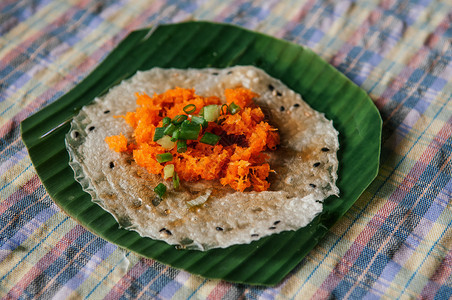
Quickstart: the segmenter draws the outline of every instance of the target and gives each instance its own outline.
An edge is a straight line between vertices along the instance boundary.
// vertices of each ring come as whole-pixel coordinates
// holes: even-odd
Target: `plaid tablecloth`
[[[212,299],[244,297],[254,299],[317,298],[409,298],[444,299],[452,297],[452,138],[452,1],[406,0],[323,1],[319,0],[284,1],[275,0],[195,1],[146,1],[104,0],[100,1],[2,0],[0,7],[0,296],[7,298],[103,298]],[[235,24],[309,47],[368,92],[381,114],[384,123],[380,170],[378,176],[347,213],[315,248],[281,283],[274,287],[257,287],[205,279],[135,255],[90,233],[66,215],[52,202],[37,176],[20,136],[19,125],[22,120],[57,99],[83,79],[130,31],[160,23],[180,22],[188,19],[208,20]]]

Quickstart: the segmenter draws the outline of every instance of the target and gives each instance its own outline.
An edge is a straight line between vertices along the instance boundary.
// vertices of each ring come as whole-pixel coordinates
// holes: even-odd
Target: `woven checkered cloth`
[[[195,1],[103,0],[99,1],[3,0],[0,4],[0,296],[7,298],[101,298],[214,299],[243,297],[264,299],[307,298],[411,298],[444,299],[452,297],[452,179],[452,5],[451,1],[408,0],[326,1],[316,0],[286,1],[273,0]],[[275,287],[258,287],[205,279],[135,255],[90,233],[59,209],[51,200],[37,176],[20,136],[20,122],[69,91],[97,66],[125,36],[133,30],[162,23],[174,23],[189,19],[208,20],[235,24],[309,47],[366,91],[380,111],[383,121],[382,153],[379,174],[352,207],[293,271]]]

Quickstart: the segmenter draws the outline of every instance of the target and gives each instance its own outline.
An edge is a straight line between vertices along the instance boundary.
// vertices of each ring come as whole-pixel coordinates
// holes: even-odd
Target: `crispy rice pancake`
[[[331,195],[337,195],[339,191],[336,185],[338,162],[336,153],[339,147],[338,134],[330,121],[303,101],[300,95],[291,90],[280,81],[271,77],[261,70],[251,66],[239,66],[225,69],[190,69],[184,70],[155,68],[149,71],[141,72],[111,89],[108,93],[82,109],[72,122],[70,131],[65,138],[70,157],[70,164],[75,173],[75,178],[101,207],[112,214],[122,227],[136,231],[142,236],[160,240],[183,248],[203,250],[248,243],[266,236],[288,230],[296,230],[309,224],[322,210],[322,201]],[[133,129],[121,118],[112,118],[136,109],[135,92],[146,92],[149,96],[176,87],[195,88],[196,94],[203,96],[216,96],[222,98],[224,89],[242,86],[260,95],[256,102],[262,109],[272,125],[279,129],[281,144],[278,150],[270,153],[270,166],[275,172],[270,175],[270,190],[262,192],[238,192],[215,181],[181,182],[181,190],[173,191],[170,181],[163,181],[159,175],[152,175],[133,161],[131,155],[112,151],[104,141],[105,137],[122,133],[131,141]],[[158,201],[152,188],[162,181],[169,189],[162,201]],[[207,199],[203,204],[193,207],[188,206],[186,202],[200,197]]]

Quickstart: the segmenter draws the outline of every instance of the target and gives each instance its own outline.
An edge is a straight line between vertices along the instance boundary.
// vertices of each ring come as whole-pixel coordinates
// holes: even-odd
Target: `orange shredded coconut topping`
[[[120,135],[114,136],[106,137],[105,141],[106,141],[110,148],[117,152],[123,152],[127,151],[127,138],[121,133]]]
[[[205,130],[222,137],[220,142],[214,146],[198,142],[204,133],[199,134],[198,140],[187,140],[187,152],[178,153],[176,147],[170,150],[165,149],[153,140],[155,129],[162,126],[162,118],[167,117],[173,118],[178,115],[185,114],[183,108],[190,104],[194,104],[197,110],[191,114],[196,115],[205,106],[213,104],[222,105],[221,100],[217,97],[203,97],[196,95],[194,89],[177,88],[168,90],[161,94],[155,94],[151,97],[144,93],[136,93],[136,101],[138,106],[135,112],[129,112],[122,117],[134,129],[133,140],[128,141],[123,134],[108,137],[104,139],[111,149],[117,152],[131,153],[137,164],[143,167],[150,173],[163,175],[164,165],[173,164],[179,178],[186,181],[209,180],[219,180],[222,185],[228,185],[238,191],[242,192],[246,189],[257,191],[267,191],[270,185],[267,179],[271,170],[267,161],[268,155],[263,152],[270,150],[275,150],[279,142],[279,135],[276,129],[264,120],[265,116],[261,109],[252,100],[259,95],[243,87],[233,89],[225,89],[224,93],[227,105],[234,103],[242,108],[235,114],[222,114],[216,122],[210,122]],[[174,156],[171,162],[159,163],[156,159],[156,155],[169,152]]]

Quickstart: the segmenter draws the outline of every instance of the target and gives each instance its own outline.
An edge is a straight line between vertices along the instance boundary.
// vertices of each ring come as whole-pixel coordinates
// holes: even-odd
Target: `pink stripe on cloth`
[[[363,230],[361,234],[357,237],[354,243],[354,245],[360,245],[364,246],[368,243],[372,236],[376,233],[382,222],[381,222],[380,218],[372,218],[369,222],[369,226],[366,226]],[[355,259],[348,261],[352,263],[356,260],[356,257],[353,258]]]
[[[1,11],[7,6],[14,4],[22,4],[16,0],[2,0],[0,3],[0,11]]]
[[[158,2],[145,11],[131,22],[115,36],[108,40],[93,53],[73,69],[68,74],[56,81],[55,85],[51,86],[33,102],[19,113],[20,117],[15,116],[14,119],[18,119],[19,123],[49,100],[57,93],[65,90],[77,83],[79,78],[96,67],[105,55],[111,51],[116,45],[122,39],[131,31],[135,29],[148,18],[160,10],[163,4]],[[4,65],[9,65],[10,61],[14,59],[21,54],[26,52],[27,47],[29,47],[46,32],[55,27],[61,25],[77,11],[73,9],[65,13],[52,23],[35,35],[29,38],[17,47],[26,50],[23,52],[15,50],[6,54],[0,62],[0,67]],[[9,126],[4,125],[0,130],[6,132],[10,130]],[[64,55],[65,51],[58,56],[53,59],[57,59],[60,55]],[[20,68],[20,65],[16,67]]]
[[[287,23],[275,36],[282,37],[286,34],[291,31],[298,25],[302,23],[302,21],[313,7],[316,2],[315,0],[310,0],[302,6],[293,18],[287,22]]]
[[[352,266],[361,253],[364,247],[374,235],[374,234],[383,224],[385,219],[392,213],[399,202],[409,193],[411,189],[421,176],[439,148],[434,146],[435,151],[429,151],[433,147],[429,147],[423,154],[420,159],[410,171],[407,175],[402,183],[393,193],[385,205],[380,209],[366,226],[366,227],[358,236],[353,244],[338,263],[335,267],[333,271],[323,283],[314,297],[320,296],[325,292],[330,293],[344,277]],[[402,265],[409,257],[409,255],[402,255],[398,261]],[[444,134],[449,126],[446,124],[440,132],[440,136]],[[380,252],[385,244],[384,242],[379,249]],[[421,235],[421,237],[425,236],[426,232],[425,230]],[[401,221],[395,226],[397,227],[403,221]],[[416,204],[419,201],[420,197],[416,200]],[[393,259],[396,260],[396,254]]]
[[[80,8],[78,9],[83,9],[90,4],[93,4],[93,1],[91,0],[78,0],[78,2],[76,2],[75,1],[74,6]]]
[[[431,142],[424,153],[421,156],[418,163],[413,168],[418,174],[412,178],[413,182],[417,182],[419,178],[428,165],[431,163],[434,157],[442,146],[446,143],[446,139],[452,135],[451,125],[450,123],[446,123]],[[416,244],[405,241],[401,248],[395,254],[392,259],[392,261],[402,266],[406,264],[417,248]],[[422,218],[419,223],[410,234],[414,240],[424,240],[424,238],[435,224],[435,220],[431,220]],[[376,285],[379,285],[379,293],[385,293],[389,287],[387,284],[384,284],[385,273],[394,273],[394,270],[391,270],[391,266],[387,265],[383,270],[379,279],[377,280]],[[436,177],[434,177],[426,186],[422,194],[418,196],[418,199],[422,198],[429,186],[432,185]],[[441,137],[441,144],[438,144],[437,137]],[[441,168],[445,167],[448,161],[445,161]],[[418,169],[417,166],[421,166]],[[452,121],[451,117],[450,121]]]
[[[450,28],[450,25],[452,16],[447,16],[437,27],[434,32],[428,35],[424,42],[424,45],[410,58],[405,61],[409,61],[406,66],[392,82],[388,84],[387,88],[382,94],[376,101],[375,103],[378,109],[382,110],[386,104],[392,101],[392,97],[398,92],[406,85],[409,78],[415,70],[425,62],[427,57],[435,47],[437,47],[440,40],[438,37],[444,35],[445,31]],[[433,65],[429,67],[433,69]]]
[[[437,294],[438,290],[444,285],[447,285],[447,280],[450,279],[452,272],[452,250],[450,250],[440,264],[433,275],[429,280],[429,281],[421,293],[421,299],[433,299],[433,296]]]
[[[15,227],[16,232],[7,232],[4,234],[9,236],[9,239],[4,243],[0,245],[0,263],[6,263],[13,258],[17,258],[18,251],[29,254],[33,252],[33,248],[30,249],[28,246],[30,245],[29,238],[35,236],[35,232],[36,233],[41,236],[42,232],[43,224],[50,218],[58,212],[54,207],[50,207],[42,210],[36,215],[27,223],[22,226],[14,224],[8,227]],[[26,257],[19,255],[20,263]]]
[[[164,1],[156,1],[148,8],[141,14],[133,19],[133,20],[124,27],[127,31],[131,31],[133,30],[140,29],[148,18],[157,13],[161,11],[162,7],[165,5]],[[160,16],[164,18],[164,15]]]
[[[379,8],[369,13],[368,17],[361,24],[350,36],[350,39],[346,42],[344,44],[331,59],[331,64],[336,67],[343,63],[345,59],[352,49],[357,45],[361,43],[363,38],[368,32],[370,27],[379,20],[381,16],[380,10]],[[355,64],[349,64],[348,69],[352,68]],[[356,59],[356,61],[359,57],[359,54]]]
[[[2,215],[5,211],[16,203],[21,199],[22,199],[24,195],[23,191],[19,189],[10,196],[7,199],[0,202],[0,215]],[[39,187],[40,187],[41,183],[37,175],[34,175],[30,180],[25,183],[22,188],[26,191],[27,195],[33,194],[34,191]],[[0,228],[0,235],[2,231]]]
[[[78,78],[93,69],[97,65],[99,64],[99,60],[109,51],[113,48],[115,44],[112,39],[110,39],[89,57],[88,57],[75,68],[71,70],[71,72],[65,76],[60,78],[53,86],[49,86],[43,93],[37,96],[34,101],[30,103],[4,125],[0,129],[0,137],[4,131],[5,134],[20,124],[25,119],[40,108],[57,94],[62,91],[66,91],[75,84],[77,83]]]
[[[344,278],[347,275],[354,263],[358,258],[366,246],[362,244],[355,241],[340,261],[336,265],[328,277],[324,281],[313,296],[313,299],[322,299],[326,297],[331,294],[334,289]],[[367,226],[363,232],[369,232]],[[362,235],[360,235],[357,240],[361,237],[362,239]],[[376,231],[373,228],[372,231]]]
[[[148,259],[140,259],[140,261],[134,266],[122,277],[120,281],[115,284],[105,298],[108,299],[119,299],[135,280],[139,278],[144,272],[148,270],[148,268],[155,264],[155,261]]]
[[[451,137],[452,135],[452,117],[451,117],[438,132],[434,137],[430,143],[426,150],[423,154],[418,160],[427,164],[431,163],[433,158],[440,150],[440,148],[444,146],[447,141],[447,139]]]
[[[65,250],[85,231],[80,225],[77,225],[66,234],[62,239],[58,241],[54,248],[43,257],[32,267],[10,291],[6,297],[13,298],[18,298],[32,281],[38,276],[60,257]]]
[[[0,164],[0,174],[6,174],[9,170],[13,171],[13,169],[22,159],[27,158],[28,158],[28,153],[26,148],[21,146],[24,144],[21,140],[16,139],[4,149],[0,153],[0,157],[2,157],[2,155],[9,155],[9,159],[4,162],[5,163]],[[0,140],[3,139],[2,135],[1,137],[0,135]],[[7,178],[7,180],[11,180],[11,178]],[[16,151],[15,150],[19,148],[20,150]],[[14,151],[16,152],[14,153],[12,152]],[[13,153],[12,155],[9,154]]]
[[[450,135],[450,124],[446,123],[436,136],[441,136],[442,145],[431,146],[438,143],[435,139],[432,141],[427,149],[421,156],[419,160],[413,167],[398,187],[389,198],[389,200],[375,215],[356,239],[352,246],[347,251],[317,292],[314,297],[321,297],[326,291],[326,295],[332,292],[337,285],[344,277],[352,266],[361,253],[364,247],[373,236],[376,231],[385,223],[378,220],[386,220],[390,213],[394,212],[398,202],[402,201],[422,175],[431,161],[440,148],[446,141],[446,137]],[[403,265],[411,256],[415,249],[403,246],[399,250],[393,257],[393,261],[397,262],[399,265]],[[415,234],[422,239],[426,235],[433,224],[424,222],[421,230],[414,230],[413,234]],[[389,235],[381,244],[377,252],[382,250],[392,235]],[[394,231],[398,228],[403,221],[407,218],[407,214],[396,224],[394,224]],[[420,201],[422,194],[416,200],[413,207]],[[360,282],[359,277],[355,282]],[[391,267],[386,265],[385,269]],[[378,256],[375,253],[374,257]],[[366,271],[361,274],[366,274]]]
[[[214,19],[215,22],[220,22],[224,21],[227,17],[233,15],[233,13],[232,12],[236,10],[239,6],[245,2],[248,2],[245,0],[236,0],[232,2],[231,2],[229,6],[228,6],[216,15]]]
[[[110,243],[106,243],[103,247],[99,247],[94,255],[92,255],[89,261],[72,277],[65,283],[63,288],[59,290],[56,294],[51,297],[54,299],[64,299],[68,298],[73,291],[76,291],[79,286],[83,284],[83,282],[93,274],[98,266],[102,264],[105,260],[108,257],[117,249],[116,245]]]
[[[221,281],[221,282],[217,284],[213,290],[211,291],[207,297],[208,300],[222,299],[232,286],[232,284],[224,281]]]
[[[52,28],[57,28],[62,26],[68,22],[68,20],[72,19],[77,10],[73,8],[71,8],[58,17],[54,21],[43,28],[18,45],[4,56],[0,61],[0,69],[11,65],[11,61],[12,61],[22,54],[29,55],[30,59],[32,54],[28,53],[28,48],[37,40],[43,37],[47,33],[52,31]],[[22,64],[28,64],[30,60],[25,60]],[[0,79],[0,82],[4,81],[7,77]],[[18,65],[14,67],[19,69],[21,65]],[[14,74],[12,72],[8,74]],[[36,56],[38,53],[36,51]]]
[[[408,87],[407,83],[409,78],[418,67],[423,63],[430,52],[430,49],[422,48],[417,52],[410,58],[408,63],[406,67],[387,85],[387,87],[381,95],[375,102],[376,105],[379,110],[383,110],[386,104],[393,102],[393,98],[395,94]],[[404,104],[401,102],[396,109],[393,110],[391,114],[388,118],[391,118],[400,108]],[[404,98],[407,99],[408,97]]]

